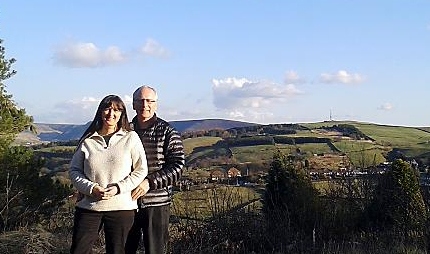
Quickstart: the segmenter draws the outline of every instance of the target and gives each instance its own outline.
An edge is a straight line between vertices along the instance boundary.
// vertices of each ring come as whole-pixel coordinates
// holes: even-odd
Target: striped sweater
[[[170,204],[172,192],[171,188],[180,178],[182,174],[182,170],[185,163],[183,143],[179,134],[168,122],[154,115],[150,122],[149,127],[144,129],[139,129],[136,116],[132,121],[132,126],[134,130],[139,136],[145,149],[148,165],[148,176],[146,177],[149,181],[150,189],[143,197],[139,198],[139,204],[141,208],[152,206],[160,206]]]

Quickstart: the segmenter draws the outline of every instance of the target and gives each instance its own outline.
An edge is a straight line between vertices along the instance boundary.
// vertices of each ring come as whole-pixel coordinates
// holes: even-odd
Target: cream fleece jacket
[[[77,149],[70,163],[69,176],[74,186],[84,197],[75,206],[89,210],[100,211],[132,210],[137,208],[137,202],[132,200],[131,195],[131,191],[135,188],[144,180],[148,173],[148,167],[144,148],[138,135],[133,131],[128,132],[123,130],[119,130],[110,139],[107,145],[105,141],[97,132],[85,139]],[[117,184],[119,188],[119,193],[108,200],[98,200],[91,196],[92,190],[97,184],[106,188],[108,184]]]

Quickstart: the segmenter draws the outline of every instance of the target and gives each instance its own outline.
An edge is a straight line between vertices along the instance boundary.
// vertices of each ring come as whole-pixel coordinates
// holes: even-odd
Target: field
[[[186,139],[183,141],[186,155],[190,155],[194,150],[195,148],[204,147],[209,147],[213,145],[221,139],[220,137],[197,137],[195,138],[190,138]]]
[[[306,154],[310,156],[314,154],[329,153],[333,152],[327,144],[323,143],[306,143],[308,144],[290,145],[285,144],[267,145],[246,146],[236,147],[232,147],[230,148],[233,154],[233,156],[238,162],[243,163],[252,163],[271,162],[272,158],[275,151],[279,150],[287,154],[294,154],[299,150],[301,154]]]
[[[215,160],[221,156],[232,154],[227,163],[235,165],[254,165],[250,169],[260,171],[267,171],[275,151],[279,150],[286,154],[295,155],[306,161],[309,169],[315,171],[333,171],[354,166],[358,168],[366,168],[384,163],[393,151],[397,151],[424,164],[430,164],[430,133],[424,128],[420,128],[397,126],[390,126],[348,121],[342,122],[332,121],[328,122],[300,124],[308,129],[298,130],[296,134],[278,135],[295,138],[325,138],[332,141],[327,143],[304,143],[296,144],[250,145],[223,147],[215,145],[221,138],[211,137],[188,138],[184,141],[187,157],[187,162],[192,165],[197,162],[206,160],[210,163],[222,165],[226,163],[223,159]],[[346,136],[342,133],[325,127],[330,127],[341,124],[354,126],[370,139],[366,140],[359,140]],[[207,163],[202,167],[208,167]]]
[[[375,140],[376,144],[377,144],[386,148],[400,148],[405,149],[411,151],[411,154],[414,154],[413,150],[430,150],[430,133],[427,129],[429,128],[421,128],[397,126],[380,125],[368,123],[354,122],[338,122],[335,121],[331,122],[327,122],[303,124],[305,126],[309,128],[314,129],[324,126],[332,126],[336,124],[350,124],[354,126],[368,136]]]
[[[172,214],[183,219],[190,219],[200,221],[204,221],[217,215],[229,212],[236,209],[247,207],[252,204],[252,210],[258,210],[261,205],[259,201],[260,200],[260,194],[255,189],[241,186],[208,185],[207,188],[198,189],[191,191],[187,191],[179,192],[174,195],[173,205],[171,207]],[[254,204],[255,200],[259,202]]]

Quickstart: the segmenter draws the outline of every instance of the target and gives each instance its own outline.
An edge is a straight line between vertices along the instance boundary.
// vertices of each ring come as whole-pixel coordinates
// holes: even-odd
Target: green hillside
[[[430,133],[422,128],[390,126],[356,122],[339,122],[332,121],[328,122],[299,124],[280,124],[268,126],[260,125],[261,126],[240,127],[240,129],[231,129],[221,132],[223,137],[212,136],[215,132],[209,132],[202,136],[195,135],[191,138],[184,138],[184,143],[187,166],[202,169],[220,166],[224,168],[231,167],[236,167],[242,170],[248,170],[267,171],[275,151],[280,150],[286,154],[292,155],[306,163],[310,170],[335,170],[352,166],[364,168],[379,164],[399,154],[410,159],[415,159],[423,169],[430,164]],[[64,152],[65,148],[59,144],[46,144],[34,149],[46,158],[60,157],[65,159],[52,160],[47,166],[51,172],[66,170],[72,152]],[[74,145],[69,148],[74,150]],[[268,129],[271,134],[267,134]]]
[[[356,127],[366,135],[370,137],[375,141],[374,144],[386,150],[398,149],[410,157],[418,157],[430,151],[430,133],[427,128],[421,128],[397,126],[380,125],[367,123],[355,122],[321,122],[323,123],[308,124],[304,125],[310,128],[318,128],[322,126],[330,126],[343,123],[353,125]]]
[[[210,158],[213,163],[217,162],[217,158],[228,155],[230,164],[256,163],[267,166],[271,159],[274,151],[281,150],[285,153],[295,155],[313,162],[316,167],[343,167],[351,164],[360,167],[366,167],[379,164],[387,160],[394,152],[403,156],[416,159],[419,163],[428,165],[430,150],[430,132],[423,128],[381,125],[349,121],[326,121],[328,122],[310,123],[294,125],[272,125],[270,129],[281,133],[282,128],[287,128],[291,134],[276,135],[264,133],[264,130],[269,129],[265,126],[257,126],[235,130],[231,133],[240,133],[223,142],[221,138],[211,137],[190,138],[185,140],[188,161],[193,163]],[[278,140],[285,141],[278,144]],[[224,157],[222,161],[227,161]]]
[[[190,155],[194,151],[195,148],[212,146],[213,145],[221,139],[220,137],[198,137],[194,138],[190,138],[186,139],[182,142],[184,142],[185,153],[186,155]]]

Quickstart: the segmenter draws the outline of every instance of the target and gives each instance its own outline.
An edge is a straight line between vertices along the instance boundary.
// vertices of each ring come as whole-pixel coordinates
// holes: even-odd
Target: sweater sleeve
[[[94,187],[98,184],[90,180],[85,176],[84,171],[84,143],[82,143],[77,149],[72,158],[70,165],[69,172],[69,176],[74,187],[81,193],[86,195],[90,195],[91,194]]]
[[[125,178],[117,183],[120,192],[127,192],[132,190],[138,186],[145,178],[148,174],[148,168],[145,150],[138,135],[134,131],[130,131],[130,136],[131,154],[130,154],[132,161],[132,166],[131,173]]]
[[[169,126],[166,132],[165,137],[165,142],[163,148],[165,162],[160,169],[147,177],[150,185],[150,189],[158,189],[167,187],[175,184],[180,178],[182,174],[182,170],[185,163],[185,158],[183,144],[182,140],[178,132],[173,128]]]

